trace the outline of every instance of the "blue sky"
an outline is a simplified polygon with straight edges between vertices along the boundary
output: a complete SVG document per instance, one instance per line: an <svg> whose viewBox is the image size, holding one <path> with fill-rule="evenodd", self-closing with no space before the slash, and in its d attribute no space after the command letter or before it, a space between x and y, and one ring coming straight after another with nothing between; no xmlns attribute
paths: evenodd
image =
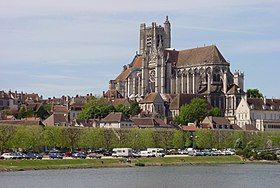
<svg viewBox="0 0 280 188"><path fill-rule="evenodd" d="M150 25L152 21L162 25L167 14L172 26L172 47L179 50L214 44L216 45L224 56L231 64L231 71L238 70L245 72L245 88L257 88L267 97L280 98L279 76L280 64L280 0L198 0L194 1L184 0L158 0L150 1L144 0L135 2L127 0L105 0L101 2L96 0L0 0L0 90L14 90L28 92L37 92L46 98L55 96L85 94L90 93L101 95L103 91L108 89L108 82L119 74L123 65L131 62L139 46L139 27L142 22Z"/></svg>

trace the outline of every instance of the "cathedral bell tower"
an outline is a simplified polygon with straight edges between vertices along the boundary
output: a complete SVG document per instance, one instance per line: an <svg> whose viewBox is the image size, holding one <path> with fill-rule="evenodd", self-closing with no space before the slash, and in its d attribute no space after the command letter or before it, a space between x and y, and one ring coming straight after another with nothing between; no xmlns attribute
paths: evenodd
<svg viewBox="0 0 280 188"><path fill-rule="evenodd" d="M151 26L147 27L144 23L140 25L140 45L139 49L140 55L144 56L142 64L142 94L143 96L151 92L165 93L166 83L165 73L166 69L166 65L164 59L164 49L170 48L171 42L171 25L169 21L167 16L164 23L164 27L153 22Z"/></svg>

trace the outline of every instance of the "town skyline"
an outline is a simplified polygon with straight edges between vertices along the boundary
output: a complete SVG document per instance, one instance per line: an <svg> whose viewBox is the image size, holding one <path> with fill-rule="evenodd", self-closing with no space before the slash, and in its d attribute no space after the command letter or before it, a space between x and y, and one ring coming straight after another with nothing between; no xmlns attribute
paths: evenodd
<svg viewBox="0 0 280 188"><path fill-rule="evenodd" d="M163 23L166 15L168 15L172 25L171 33L172 37L171 47L179 50L199 47L214 44L220 49L223 55L231 64L231 71L238 70L245 73L245 90L249 88L257 88L262 93L269 98L273 97L280 98L280 89L271 84L279 81L277 74L280 45L280 38L277 34L280 29L278 25L280 3L274 0L243 1L225 2L217 0L211 2L203 1L194 2L188 1L176 1L168 6L160 1L148 2L144 1L140 3L127 1L121 1L120 5L106 6L115 2L109 1L95 3L90 1L80 3L73 1L67 3L63 1L59 2L51 1L38 3L29 0L25 2L15 1L2 3L0 17L1 22L0 31L0 40L1 90L23 91L30 93L38 93L46 98L56 96L68 95L73 96L77 94L82 95L89 93L100 95L108 89L108 82L116 77L122 69L122 65L131 63L134 55L139 49L139 28L141 23L149 24L152 22Z"/></svg>

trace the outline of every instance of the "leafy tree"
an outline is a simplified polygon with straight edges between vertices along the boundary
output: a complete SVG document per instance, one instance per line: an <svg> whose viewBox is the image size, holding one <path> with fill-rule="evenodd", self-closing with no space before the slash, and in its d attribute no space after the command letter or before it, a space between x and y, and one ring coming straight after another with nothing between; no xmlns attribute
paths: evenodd
<svg viewBox="0 0 280 188"><path fill-rule="evenodd" d="M106 148L113 148L118 146L119 145L119 141L120 141L117 136L114 132L114 130L112 129L102 129L102 135L101 133L103 140L103 147Z"/></svg>
<svg viewBox="0 0 280 188"><path fill-rule="evenodd" d="M141 110L139 105L137 101L131 101L131 105L129 109L129 114L132 116L134 116L142 112L141 111Z"/></svg>
<svg viewBox="0 0 280 188"><path fill-rule="evenodd" d="M36 117L40 117L41 119L45 119L50 115L47 109L47 107L43 106L41 106L36 110L35 115L36 113Z"/></svg>
<svg viewBox="0 0 280 188"><path fill-rule="evenodd" d="M212 148L214 144L213 139L214 141L214 138L213 131L212 131L208 129L199 129L196 131L196 135L194 139L194 143L195 147L204 148Z"/></svg>
<svg viewBox="0 0 280 188"><path fill-rule="evenodd" d="M17 118L20 119L27 117L26 116L26 108L23 106L22 106L19 111L18 114Z"/></svg>
<svg viewBox="0 0 280 188"><path fill-rule="evenodd" d="M262 92L261 94L260 91L257 89L247 89L247 96L250 98L262 98L263 96Z"/></svg>
<svg viewBox="0 0 280 188"><path fill-rule="evenodd" d="M211 109L208 115L211 116L218 117L222 117L222 113L220 109L217 107L215 107Z"/></svg>
<svg viewBox="0 0 280 188"><path fill-rule="evenodd" d="M89 99L85 105L85 107L82 111L78 116L77 118L80 119L86 119L99 118L103 118L109 114L111 112L115 111L115 109L110 103L110 102L103 98L101 98L93 97Z"/></svg>
<svg viewBox="0 0 280 188"><path fill-rule="evenodd" d="M12 140L13 146L14 148L33 149L37 149L42 146L43 146L43 128L40 126L18 126L17 125L15 134Z"/></svg>
<svg viewBox="0 0 280 188"><path fill-rule="evenodd" d="M131 115L130 114L130 108L125 106L121 104L121 105L116 106L115 109L117 112L121 112L127 116Z"/></svg>
<svg viewBox="0 0 280 188"><path fill-rule="evenodd" d="M59 147L63 147L62 138L63 140L63 130L66 128L64 127L51 126L48 126L44 127L43 137L44 139L44 145L50 148L52 148L56 146Z"/></svg>
<svg viewBox="0 0 280 188"><path fill-rule="evenodd" d="M185 146L186 140L186 135L187 137L186 133L183 133L185 132L179 130L175 130L173 136L172 143L173 141L173 148L183 148Z"/></svg>
<svg viewBox="0 0 280 188"><path fill-rule="evenodd" d="M0 154L1 154L4 148L9 148L9 143L12 139L13 135L15 134L16 128L15 126L11 125L0 125Z"/></svg>
<svg viewBox="0 0 280 188"><path fill-rule="evenodd" d="M63 129L63 135L65 139L63 139L65 145L63 146L70 148L72 152L78 145L79 138L80 136L81 130L80 128L72 127L68 127Z"/></svg>
<svg viewBox="0 0 280 188"><path fill-rule="evenodd" d="M192 145L192 141L191 134L190 132L183 133L185 134L185 141L184 146L186 147L190 147Z"/></svg>
<svg viewBox="0 0 280 188"><path fill-rule="evenodd" d="M100 136L102 132L102 129L96 128L92 129L81 129L81 132L80 137L78 141L78 147L81 148L99 148L103 147L102 142L102 137Z"/></svg>
<svg viewBox="0 0 280 188"><path fill-rule="evenodd" d="M179 115L175 117L175 123L178 124L183 124L192 123L196 121L200 121L204 119L207 114L207 107L208 105L205 99L196 98L192 100L190 104L181 106Z"/></svg>

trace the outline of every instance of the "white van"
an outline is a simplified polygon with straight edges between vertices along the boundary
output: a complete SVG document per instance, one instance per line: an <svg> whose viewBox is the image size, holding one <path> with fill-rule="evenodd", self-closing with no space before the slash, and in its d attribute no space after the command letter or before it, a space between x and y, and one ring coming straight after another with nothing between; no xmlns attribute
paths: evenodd
<svg viewBox="0 0 280 188"><path fill-rule="evenodd" d="M165 150L166 149L160 148L147 148L147 151L151 153L152 153L153 156L158 157L164 157L166 153Z"/></svg>
<svg viewBox="0 0 280 188"><path fill-rule="evenodd" d="M114 148L112 151L112 157L132 157L132 148Z"/></svg>
<svg viewBox="0 0 280 188"><path fill-rule="evenodd" d="M155 153L154 155L151 151L143 150L145 151L140 151L140 156L143 157L155 157Z"/></svg>

